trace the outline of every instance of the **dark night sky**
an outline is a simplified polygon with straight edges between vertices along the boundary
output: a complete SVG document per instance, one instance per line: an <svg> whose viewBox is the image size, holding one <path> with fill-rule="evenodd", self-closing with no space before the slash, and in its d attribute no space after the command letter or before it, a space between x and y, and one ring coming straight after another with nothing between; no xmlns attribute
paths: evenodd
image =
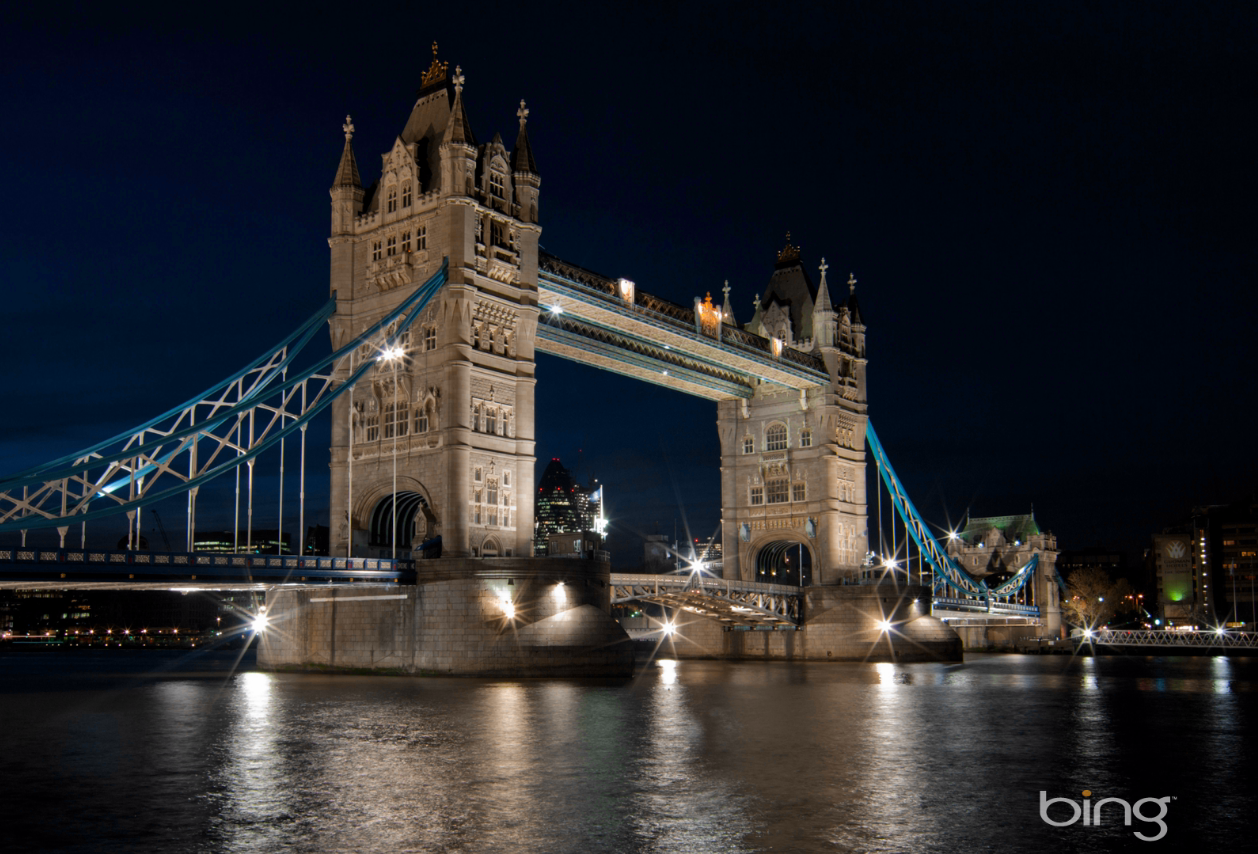
<svg viewBox="0 0 1258 854"><path fill-rule="evenodd" d="M327 293L328 201L346 112L354 114L356 154L368 182L407 116L433 41L467 76L465 99L477 137L514 139L519 98L531 108L529 129L542 178L542 244L548 251L682 304L730 279L738 320L745 321L789 229L813 269L824 254L836 274L854 270L869 333L871 415L908 490L932 521L1034 510L1066 549L1105 543L1135 550L1195 504L1232 501L1252 493L1258 478L1254 433L1255 353L1255 21L1253 4L873 3L771 8L766 4L623 5L471 4L456 12L430 4L305 6L283 15L256 5L167 6L161 14L118 6L47 4L2 13L6 188L0 249L8 389L0 415L0 471L9 472L76 449L168 408L245 364L315 310ZM685 517L697 537L712 534L719 516L715 408L709 403L539 356L538 469L552 456L604 481L620 532L666 530ZM639 548L624 534L612 542L621 564L636 561Z"/></svg>

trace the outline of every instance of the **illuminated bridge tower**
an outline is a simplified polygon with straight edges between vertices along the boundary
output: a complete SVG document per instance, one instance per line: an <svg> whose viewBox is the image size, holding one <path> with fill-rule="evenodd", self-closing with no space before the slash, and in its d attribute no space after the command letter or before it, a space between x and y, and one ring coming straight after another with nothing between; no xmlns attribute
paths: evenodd
<svg viewBox="0 0 1258 854"><path fill-rule="evenodd" d="M539 178L526 131L528 111L520 103L518 137L511 151L496 134L489 143L477 144L462 103L463 75L437 59L435 55L408 120L390 150L383 154L381 179L364 189L351 146L352 124L345 123L345 146L331 191L330 286L338 301L330 332L337 347L380 319L449 261L449 279L402 341L404 357L381 361L334 407L331 473L331 554L388 557L393 553L395 511L398 557L410 557L411 547L440 536L444 557L531 555L534 478L534 342L537 319L538 214ZM377 359L381 354L363 351L355 359Z"/></svg>
<svg viewBox="0 0 1258 854"><path fill-rule="evenodd" d="M770 339L773 347L812 351L822 357L830 380L825 385L798 391L762 383L749 400L726 400L718 402L718 425L722 457L722 530L725 578L799 584L801 562L806 566L802 579L809 585L839 583L841 578L857 574L868 550L865 439L867 411L865 331L855 293L855 278L849 280L849 295L839 306L831 303L823 258L819 285L814 286L788 236L764 295L756 299L754 316L745 329Z"/></svg>

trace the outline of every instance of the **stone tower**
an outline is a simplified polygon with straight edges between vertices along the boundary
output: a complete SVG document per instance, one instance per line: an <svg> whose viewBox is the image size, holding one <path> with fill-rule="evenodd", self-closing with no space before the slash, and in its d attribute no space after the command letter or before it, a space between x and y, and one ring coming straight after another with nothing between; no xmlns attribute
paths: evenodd
<svg viewBox="0 0 1258 854"><path fill-rule="evenodd" d="M868 550L865 442L867 410L865 332L851 277L847 298L837 306L830 301L824 258L820 267L820 285L814 286L788 236L764 295L756 299L754 316L744 328L768 339L776 354L788 347L821 355L830 378L827 385L803 392L782 390L760 384L751 400L729 400L718 403L718 427L722 445L722 527L725 577L797 583L794 571L781 578L771 574L788 556L797 568L800 556L812 563L803 580L809 584L835 584L857 574Z"/></svg>
<svg viewBox="0 0 1258 854"><path fill-rule="evenodd" d="M353 124L345 122L345 144L332 189L330 288L338 300L330 331L337 348L388 313L449 260L449 280L402 339L403 357L384 361L379 353L359 352L354 358L376 360L375 367L333 406L331 485L331 554L388 557L393 553L395 523L398 558L410 557L411 547L440 538L443 557L530 556L534 508L534 342L537 319L538 219L539 177L527 134L528 111L521 100L515 146L509 151L497 133L489 143L477 144L463 102L464 75L438 60L435 53L405 127L382 158L381 178L364 189L352 148Z"/></svg>

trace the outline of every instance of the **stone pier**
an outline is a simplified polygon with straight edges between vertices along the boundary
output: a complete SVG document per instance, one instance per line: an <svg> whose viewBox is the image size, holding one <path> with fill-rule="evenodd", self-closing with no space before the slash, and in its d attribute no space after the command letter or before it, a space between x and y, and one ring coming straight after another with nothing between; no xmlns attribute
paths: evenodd
<svg viewBox="0 0 1258 854"><path fill-rule="evenodd" d="M484 676L629 676L633 669L633 650L627 634L610 615L609 563L600 560L528 558L469 559L457 558L421 561L417 585L386 587L318 587L271 590L267 596L268 629L259 640L258 665L268 670Z"/></svg>
<svg viewBox="0 0 1258 854"><path fill-rule="evenodd" d="M806 590L802 627L796 630L756 631L731 630L712 619L684 613L675 614L678 631L664 649L681 658L710 658L764 660L890 661L962 661L962 640L948 625L930 615L930 588L923 586L874 585L815 586ZM890 631L880 626L880 622L890 621Z"/></svg>

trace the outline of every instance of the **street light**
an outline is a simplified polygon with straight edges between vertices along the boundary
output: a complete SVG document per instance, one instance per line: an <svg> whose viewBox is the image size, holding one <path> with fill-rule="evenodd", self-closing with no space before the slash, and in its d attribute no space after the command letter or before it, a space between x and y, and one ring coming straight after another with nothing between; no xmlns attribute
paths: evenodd
<svg viewBox="0 0 1258 854"><path fill-rule="evenodd" d="M399 346L384 349L381 355L381 360L391 364L393 368L394 399L393 408L389 422L393 440L392 455L392 497L391 504L392 526L392 558L396 568L397 554L397 508L396 504L397 486L397 442L399 429L398 412L399 391L398 374L398 369L405 351Z"/></svg>

